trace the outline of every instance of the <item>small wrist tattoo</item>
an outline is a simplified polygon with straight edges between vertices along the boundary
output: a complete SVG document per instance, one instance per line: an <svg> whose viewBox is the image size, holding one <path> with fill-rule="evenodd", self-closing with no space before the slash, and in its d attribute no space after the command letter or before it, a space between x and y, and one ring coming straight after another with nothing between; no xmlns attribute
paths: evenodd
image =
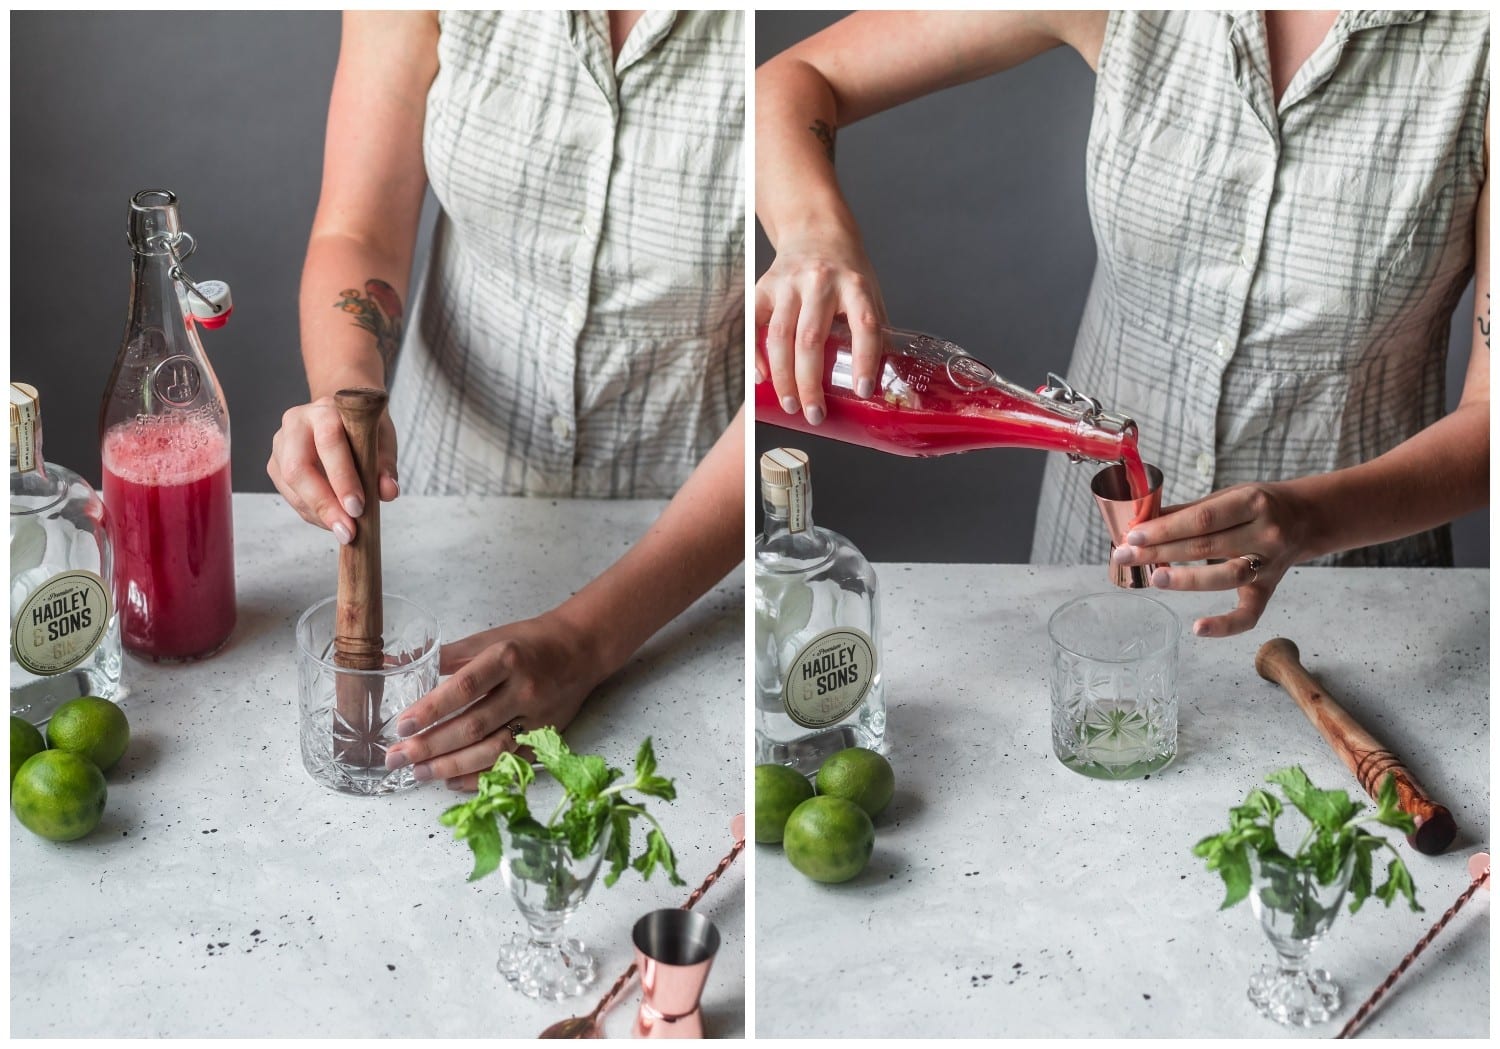
<svg viewBox="0 0 1500 1049"><path fill-rule="evenodd" d="M386 372L386 382L390 381L392 367L400 347L403 328L403 308L399 297L388 282L377 279L366 280L363 292L356 289L346 289L340 293L340 301L333 305L351 315L352 322L373 335Z"/></svg>
<svg viewBox="0 0 1500 1049"><path fill-rule="evenodd" d="M1486 307L1482 315L1476 313L1476 323L1483 338L1486 348L1489 349L1490 345L1490 311L1489 307L1490 295L1485 293Z"/></svg>
<svg viewBox="0 0 1500 1049"><path fill-rule="evenodd" d="M818 119L808 129L823 145L830 163L835 162L835 151L836 129L826 121Z"/></svg>

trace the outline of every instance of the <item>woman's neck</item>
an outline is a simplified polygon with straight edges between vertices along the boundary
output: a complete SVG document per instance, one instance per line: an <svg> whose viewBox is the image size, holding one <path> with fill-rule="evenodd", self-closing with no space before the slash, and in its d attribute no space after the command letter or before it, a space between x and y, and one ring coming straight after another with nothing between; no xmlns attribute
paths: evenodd
<svg viewBox="0 0 1500 1049"><path fill-rule="evenodd" d="M640 10L629 10L625 11L610 10L608 14L613 58L617 59L631 31L644 12Z"/></svg>
<svg viewBox="0 0 1500 1049"><path fill-rule="evenodd" d="M1279 10L1263 11L1271 69L1274 98L1279 104L1286 88L1299 70L1327 36L1337 17L1337 11Z"/></svg>

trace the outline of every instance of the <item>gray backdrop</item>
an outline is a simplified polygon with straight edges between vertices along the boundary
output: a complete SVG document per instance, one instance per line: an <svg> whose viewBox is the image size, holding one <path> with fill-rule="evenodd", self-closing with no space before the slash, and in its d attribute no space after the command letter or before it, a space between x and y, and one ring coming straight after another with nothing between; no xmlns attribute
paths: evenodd
<svg viewBox="0 0 1500 1049"><path fill-rule="evenodd" d="M227 279L234 291L235 313L225 328L200 334L228 400L232 421L233 481L236 491L270 491L265 465L282 411L308 397L298 348L297 298L300 271L320 185L324 128L339 42L338 12L197 13L34 12L11 14L12 378L34 383L41 393L46 456L99 482L97 413L124 328L132 255L125 239L128 201L138 188L169 188L179 194L182 222L200 244L186 268L197 279Z"/></svg>
<svg viewBox="0 0 1500 1049"><path fill-rule="evenodd" d="M1084 190L1084 162L1094 76L1076 52L1060 48L1001 75L915 101L840 131L837 151L840 182L863 231L893 325L936 333L968 349L1014 382L1035 386L1067 365L1095 259ZM997 449L927 460L905 459L760 424L756 436L757 452L784 443L805 448L813 458L816 521L850 536L872 560L987 562L1027 561L1045 453ZM756 16L756 64L842 17L838 12L759 12ZM1488 514L1479 512L1454 527L1457 564L1488 565ZM1469 349L1472 287L1456 314L1449 371L1450 404L1456 402ZM757 226L757 274L764 271L774 254Z"/></svg>
<svg viewBox="0 0 1500 1049"><path fill-rule="evenodd" d="M97 413L125 320L130 256L124 238L126 204L136 189L162 186L180 193L185 226L201 239L190 273L229 280L235 289L236 316L204 341L229 400L234 427L235 489L269 490L263 466L282 410L306 398L298 348L296 295L303 252L317 198L326 107L339 44L337 13L25 13L11 14L12 375L42 390L47 456L99 481ZM840 135L839 166L896 323L937 332L969 348L1018 382L1038 382L1066 362L1094 258L1081 181L1093 76L1074 54L1055 51L999 77L932 96L847 129ZM798 436L816 457L819 519L852 534L874 559L1020 561L1027 557L1042 453L997 451L919 463ZM759 13L756 22L758 63L839 16L822 13ZM1456 536L1460 564L1488 564L1488 516L1461 521ZM1459 375L1467 348L1467 321L1460 321L1452 370ZM764 430L756 446L780 443L789 432ZM769 247L758 238L758 264L769 264Z"/></svg>

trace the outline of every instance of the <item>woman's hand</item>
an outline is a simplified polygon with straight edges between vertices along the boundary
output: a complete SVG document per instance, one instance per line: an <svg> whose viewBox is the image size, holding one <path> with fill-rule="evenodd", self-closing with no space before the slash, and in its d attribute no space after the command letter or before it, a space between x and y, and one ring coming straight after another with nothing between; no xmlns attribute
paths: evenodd
<svg viewBox="0 0 1500 1049"><path fill-rule="evenodd" d="M356 519L364 512L362 489L342 420L331 396L323 396L310 403L290 408L283 416L282 425L274 437L267 472L278 491L305 521L332 531L342 545L353 540ZM396 473L396 434L387 412L382 414L378 432L379 493L382 501L392 501L400 493Z"/></svg>
<svg viewBox="0 0 1500 1049"><path fill-rule="evenodd" d="M823 388L824 347L834 316L844 314L852 332L854 389L858 397L870 397L874 392L880 353L879 327L886 315L876 276L855 234L785 235L772 265L757 282L755 290L756 324L768 326L764 356L757 351L755 363L757 382L769 375L783 409L790 415L802 410L811 426L820 424L826 416Z"/></svg>
<svg viewBox="0 0 1500 1049"><path fill-rule="evenodd" d="M417 780L443 779L451 789L476 790L478 774L491 768L502 752L516 750L515 734L544 726L562 730L573 720L589 693L607 675L588 640L553 612L535 618L482 631L441 647L440 672L450 676L401 715L397 729L403 740L387 750L386 766L392 769L413 765Z"/></svg>
<svg viewBox="0 0 1500 1049"><path fill-rule="evenodd" d="M1238 606L1229 613L1198 619L1193 625L1194 635L1219 638L1241 633L1255 627L1287 569L1311 556L1309 540L1315 516L1293 486L1285 483L1253 483L1223 489L1193 503L1165 508L1157 518L1133 527L1111 558L1116 566L1159 564L1150 581L1152 586L1173 591L1238 590ZM1221 563L1190 567L1179 562L1217 560Z"/></svg>

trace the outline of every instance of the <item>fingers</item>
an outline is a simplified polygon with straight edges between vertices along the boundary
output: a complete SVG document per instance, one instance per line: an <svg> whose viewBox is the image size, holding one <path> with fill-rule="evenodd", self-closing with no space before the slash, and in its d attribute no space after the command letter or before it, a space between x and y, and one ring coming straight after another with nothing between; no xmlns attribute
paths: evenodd
<svg viewBox="0 0 1500 1049"><path fill-rule="evenodd" d="M313 441L326 482L319 491L320 498L328 488L337 504L347 515L351 523L364 512L363 490L343 423L336 409L314 413L309 420Z"/></svg>
<svg viewBox="0 0 1500 1049"><path fill-rule="evenodd" d="M877 385L881 348L879 329L883 312L877 299L871 296L865 280L856 274L847 279L844 300L844 313L851 329L852 375L856 395L862 398L872 397Z"/></svg>
<svg viewBox="0 0 1500 1049"><path fill-rule="evenodd" d="M419 780L455 778L471 772L483 771L491 767L502 751L514 749L514 737L507 728L516 713L503 688L454 717L387 749L386 768L393 769L413 764L415 777Z"/></svg>
<svg viewBox="0 0 1500 1049"><path fill-rule="evenodd" d="M463 643L444 645L440 651L440 672L452 666L452 674L410 707L398 721L397 730L402 737L412 736L448 716L469 706L494 691L510 677L514 667L514 645L505 640L487 646L466 660L451 652Z"/></svg>
<svg viewBox="0 0 1500 1049"><path fill-rule="evenodd" d="M1200 637L1228 637L1248 631L1256 625L1264 612L1275 588L1275 583L1262 581L1250 586L1239 587L1239 603L1235 609L1223 615L1199 618L1193 625L1193 633Z"/></svg>
<svg viewBox="0 0 1500 1049"><path fill-rule="evenodd" d="M378 433L378 446L377 459L379 476L378 485L380 500L387 502L392 501L399 495L400 489L397 473L397 452L396 431L387 411L382 413Z"/></svg>
<svg viewBox="0 0 1500 1049"><path fill-rule="evenodd" d="M794 373L798 397L808 423L815 426L820 424L826 416L823 386L825 347L837 304L830 286L823 284L813 289L812 294L803 298L801 314L798 319L795 346Z"/></svg>
<svg viewBox="0 0 1500 1049"><path fill-rule="evenodd" d="M322 446L332 446L328 436L331 426L336 426L339 437L343 440L342 424L332 404L314 404L293 407L284 414L282 426L273 439L272 455L266 469L278 491L304 520L333 531L342 544L353 540L354 518L344 506L325 472ZM332 451L334 471L353 471L352 458L344 439L342 463ZM347 484L347 475L340 472L341 483Z"/></svg>
<svg viewBox="0 0 1500 1049"><path fill-rule="evenodd" d="M1110 560L1117 565L1160 564L1233 558L1248 552L1258 552L1271 557L1282 547L1280 529L1270 521L1263 519L1264 497L1256 488L1246 486L1214 493L1201 501L1165 511L1156 518L1133 526Z"/></svg>
<svg viewBox="0 0 1500 1049"><path fill-rule="evenodd" d="M794 249L782 254L755 286L756 324L767 326L763 347L758 347L754 363L758 382L770 377L779 403L788 414L802 411L810 425L817 426L827 417L824 384L827 372L826 344L834 318L842 313L851 328L852 380L855 395L868 398L877 390L881 344L878 327L884 322L884 308L877 284L866 263L851 256L844 246L833 251L798 252Z"/></svg>
<svg viewBox="0 0 1500 1049"><path fill-rule="evenodd" d="M800 302L794 289L784 284L777 292L772 314L767 324L765 348L773 386L783 410L792 415L800 410L800 403L797 398L794 371L794 343L800 310Z"/></svg>
<svg viewBox="0 0 1500 1049"><path fill-rule="evenodd" d="M1149 582L1154 588L1181 591L1207 591L1237 589L1259 581L1267 572L1263 565L1258 574L1244 557L1235 557L1221 563L1203 566L1191 566L1163 564L1154 571Z"/></svg>
<svg viewBox="0 0 1500 1049"><path fill-rule="evenodd" d="M771 294L767 287L767 283L763 277L754 287L754 302L755 324L757 328L771 324L773 305ZM770 367L763 347L758 340L752 351L754 372L756 383L764 382L770 375Z"/></svg>

